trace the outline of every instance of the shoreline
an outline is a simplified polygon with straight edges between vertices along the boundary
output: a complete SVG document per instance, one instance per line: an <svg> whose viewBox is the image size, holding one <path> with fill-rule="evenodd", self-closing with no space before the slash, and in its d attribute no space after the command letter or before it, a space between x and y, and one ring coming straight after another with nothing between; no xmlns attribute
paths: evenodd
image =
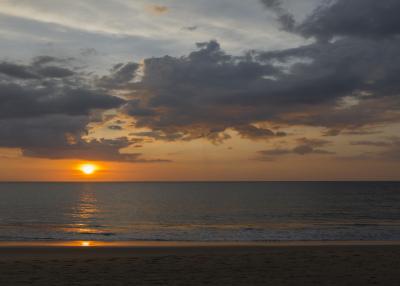
<svg viewBox="0 0 400 286"><path fill-rule="evenodd" d="M49 260L82 259L87 258L96 259L119 258L146 257L179 256L214 255L218 256L255 255L259 254L266 255L277 252L288 253L302 251L312 251L316 252L333 250L342 252L351 251L362 251L369 250L380 251L390 249L394 249L400 251L400 241L296 241L252 242L197 242L187 241L183 242L177 241L123 241L114 242L92 241L64 241L40 242L37 241L33 242L0 242L0 262L18 260Z"/></svg>
<svg viewBox="0 0 400 286"><path fill-rule="evenodd" d="M259 285L331 285L374 285L397 286L400 279L400 273L397 266L400 260L400 241L383 242L379 241L336 242L246 243L187 243L144 242L126 245L105 244L89 247L59 243L47 244L24 244L12 242L0 244L0 285L18 286L29 285L102 285L106 286L113 285L228 285L236 286Z"/></svg>

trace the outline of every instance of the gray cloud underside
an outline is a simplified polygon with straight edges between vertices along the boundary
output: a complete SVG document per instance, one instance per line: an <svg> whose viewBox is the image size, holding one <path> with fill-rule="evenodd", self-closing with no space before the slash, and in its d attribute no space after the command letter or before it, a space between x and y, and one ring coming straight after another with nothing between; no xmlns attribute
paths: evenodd
<svg viewBox="0 0 400 286"><path fill-rule="evenodd" d="M201 44L198 50L185 57L178 58L170 57L145 59L144 64L145 73L139 82L118 83L114 88L126 90L132 98L124 108L125 113L135 118L137 127L146 127L155 131L183 139L197 138L215 132L221 133L230 128L237 130L243 137L274 136L273 131L255 132L247 131L255 128L254 123L264 121L293 125L305 125L323 127L337 130L358 129L364 126L399 121L399 99L398 94L400 86L398 78L400 63L400 42L397 38L378 41L370 39L361 39L347 38L332 43L320 42L290 50L271 52L255 52L243 57L235 57L224 53L216 42ZM350 97L358 103L350 105L343 104L344 99ZM280 69L276 62L286 66ZM301 61L290 65L290 61Z"/></svg>
<svg viewBox="0 0 400 286"><path fill-rule="evenodd" d="M156 159L143 159L141 153L121 153L120 149L130 146L134 143L125 137L114 139L108 139L92 140L88 142L84 141L81 141L74 144L62 145L55 146L51 148L42 147L36 147L22 150L23 155L27 157L32 157L56 159L75 159L86 160L105 161L128 162L144 163L159 162L169 162L168 160Z"/></svg>
<svg viewBox="0 0 400 286"><path fill-rule="evenodd" d="M400 2L396 0L386 0L382 1L370 0L326 0L318 7L301 23L296 23L293 16L284 8L281 0L259 0L263 5L277 15L277 19L283 29L301 34L306 37L315 37L321 40L328 40L336 36L370 37L377 38L390 37L399 34L400 26L400 22L398 18L398 13L400 9Z"/></svg>
<svg viewBox="0 0 400 286"><path fill-rule="evenodd" d="M132 162L140 162L163 161L161 160L145 160L140 153L130 154L121 153L120 150L137 142L124 137L110 140L102 139L86 141L81 138L87 134L87 126L91 121L90 113L94 110L107 110L113 108L119 108L125 101L117 97L112 96L105 90L89 84L89 80L83 74L72 69L60 65L69 64L66 60L49 57L38 57L29 66L6 62L0 63L0 147L21 148L23 156L56 159L75 159Z"/></svg>
<svg viewBox="0 0 400 286"><path fill-rule="evenodd" d="M398 13L400 9L400 2L396 0L386 0L382 1L370 0L338 0L336 1L329 1L324 5L315 10L309 18L298 26L298 31L306 36L314 36L322 39L326 39L336 36L375 37L379 38L398 35L400 28L400 22L398 17Z"/></svg>
<svg viewBox="0 0 400 286"><path fill-rule="evenodd" d="M60 66L64 62L60 59L49 57L40 57L35 59L30 65L22 65L6 62L0 62L0 119L9 118L34 117L52 114L81 115L88 115L92 109L107 109L119 107L124 101L121 99L110 95L106 92L93 86L89 85L83 74L72 69Z"/></svg>

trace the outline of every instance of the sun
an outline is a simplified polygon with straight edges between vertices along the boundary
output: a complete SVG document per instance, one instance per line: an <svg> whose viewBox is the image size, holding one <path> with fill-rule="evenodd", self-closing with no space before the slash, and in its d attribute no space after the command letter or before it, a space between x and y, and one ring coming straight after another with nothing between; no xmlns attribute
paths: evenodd
<svg viewBox="0 0 400 286"><path fill-rule="evenodd" d="M92 244L88 241L82 241L81 244L81 246L86 247L92 246L90 245Z"/></svg>
<svg viewBox="0 0 400 286"><path fill-rule="evenodd" d="M87 175L91 175L97 170L97 166L93 164L84 164L79 167L80 171Z"/></svg>

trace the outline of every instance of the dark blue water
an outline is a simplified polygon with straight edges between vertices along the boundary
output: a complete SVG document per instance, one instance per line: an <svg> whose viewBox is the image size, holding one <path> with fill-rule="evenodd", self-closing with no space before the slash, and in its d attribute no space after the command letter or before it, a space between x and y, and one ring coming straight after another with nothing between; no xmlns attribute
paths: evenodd
<svg viewBox="0 0 400 286"><path fill-rule="evenodd" d="M21 240L188 240L201 241L218 240L241 241L280 240L400 240L400 183L384 182L342 182L338 183L324 182L270 182L266 183L0 183L0 241Z"/></svg>

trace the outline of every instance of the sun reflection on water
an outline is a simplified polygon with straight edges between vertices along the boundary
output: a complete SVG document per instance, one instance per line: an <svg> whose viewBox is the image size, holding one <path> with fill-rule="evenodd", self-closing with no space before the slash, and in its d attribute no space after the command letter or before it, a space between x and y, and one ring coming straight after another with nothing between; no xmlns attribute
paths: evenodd
<svg viewBox="0 0 400 286"><path fill-rule="evenodd" d="M96 197L94 193L90 188L91 187L85 187L79 196L79 203L76 209L76 216L83 220L93 218L98 212L97 205L97 201Z"/></svg>
<svg viewBox="0 0 400 286"><path fill-rule="evenodd" d="M96 196L90 184L84 185L79 194L79 198L76 206L73 211L72 215L73 223L69 230L79 234L96 234L101 233L98 228L100 227L97 222L98 216L100 212L98 208L98 204ZM88 246L82 244L82 246Z"/></svg>

